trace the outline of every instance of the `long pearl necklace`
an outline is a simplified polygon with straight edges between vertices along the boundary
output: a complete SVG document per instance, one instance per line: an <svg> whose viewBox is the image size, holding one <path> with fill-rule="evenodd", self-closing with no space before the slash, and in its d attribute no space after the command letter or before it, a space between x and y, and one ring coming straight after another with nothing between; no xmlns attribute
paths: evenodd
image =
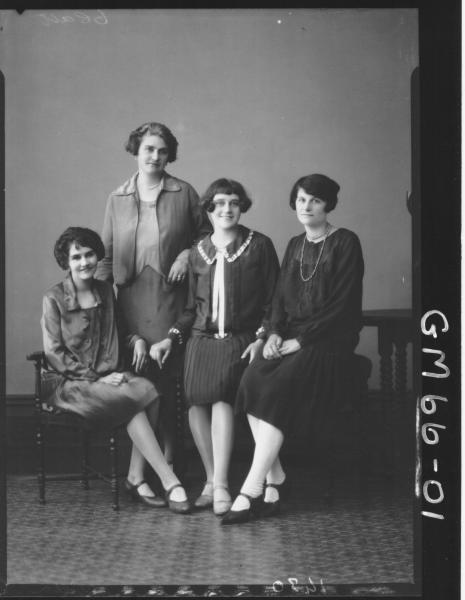
<svg viewBox="0 0 465 600"><path fill-rule="evenodd" d="M308 278L305 278L303 274L303 260L305 244L307 239L307 235L305 233L301 249L300 262L300 276L303 282L307 282L311 280L314 276L317 270L320 260L322 256L326 240L329 234L331 227L328 223L325 231L323 243L321 248L314 268L311 274ZM313 239L317 239L322 236L319 236Z"/></svg>

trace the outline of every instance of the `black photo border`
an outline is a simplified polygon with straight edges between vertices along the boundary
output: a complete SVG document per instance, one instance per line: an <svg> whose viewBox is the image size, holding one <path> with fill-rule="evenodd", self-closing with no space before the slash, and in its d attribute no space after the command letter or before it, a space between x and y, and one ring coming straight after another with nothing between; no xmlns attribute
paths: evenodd
<svg viewBox="0 0 465 600"><path fill-rule="evenodd" d="M417 439L418 457L415 532L415 583L411 585L391 585L384 592L372 583L366 586L338 585L326 590L315 584L315 590L294 590L288 585L280 592L259 585L243 586L182 586L172 585L160 586L164 597L239 596L378 598L383 596L429 600L454 600L460 597L460 476L461 395L460 374L461 309L460 244L461 220L461 117L460 113L461 83L461 0L373 1L308 1L292 2L292 8L384 9L411 8L418 10L420 64L416 83L420 98L414 98L416 119L412 120L412 134L419 142L419 164L412 164L411 205L414 227L412 254L414 334L414 387L417 400ZM123 586L7 585L6 444L5 321L5 235L0 237L0 393L3 400L0 405L0 596L11 597L151 597L150 586L133 586L125 592ZM260 6L257 2L201 3L186 0L179 2L165 0L150 6L122 6L103 2L97 6L103 10L122 8L219 8L230 9L261 8L290 8L291 6ZM5 80L0 72L0 228L5 233ZM40 9L50 11L66 8L77 11L80 7L69 3L33 5L5 4L2 10ZM436 395L448 399L429 416L420 407L420 399L425 395ZM433 421L438 433L438 443L431 443L431 436L421 434L421 426ZM437 359L449 369L449 374L433 363ZM444 515L444 519L427 516L424 512ZM429 331L433 323L436 327L437 338ZM442 503L435 502L442 490L444 497Z"/></svg>

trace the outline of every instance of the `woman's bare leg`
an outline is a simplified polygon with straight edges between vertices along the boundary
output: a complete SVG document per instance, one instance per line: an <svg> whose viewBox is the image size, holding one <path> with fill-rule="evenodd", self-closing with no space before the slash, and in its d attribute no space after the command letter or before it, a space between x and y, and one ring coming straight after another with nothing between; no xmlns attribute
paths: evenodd
<svg viewBox="0 0 465 600"><path fill-rule="evenodd" d="M176 395L175 390L170 389L166 396L162 399L160 410L160 432L162 437L164 454L167 463L172 467L174 462L176 439L176 409Z"/></svg>
<svg viewBox="0 0 465 600"><path fill-rule="evenodd" d="M253 497L258 497L262 492L265 479L271 467L277 458L283 442L284 438L282 431L269 423L259 419L258 427L256 427L256 442L252 464L248 474L241 488L241 492ZM236 511L248 509L250 505L248 499L243 496L238 496L235 501L231 510Z"/></svg>
<svg viewBox="0 0 465 600"><path fill-rule="evenodd" d="M140 453L154 469L160 479L165 490L180 482L168 464L165 458L146 415L145 411L141 411L133 417L127 426L129 436ZM170 497L174 501L185 501L187 498L183 487L174 489Z"/></svg>
<svg viewBox="0 0 465 600"><path fill-rule="evenodd" d="M144 479L144 475L146 460L136 446L132 443L131 455L127 480L134 485L137 484ZM159 400L151 403L146 409L147 418L154 431L158 423L159 413ZM142 495L152 497L155 495L148 484L144 484L139 487L138 492Z"/></svg>
<svg viewBox="0 0 465 600"><path fill-rule="evenodd" d="M266 483L272 483L281 484L285 480L286 476L282 466L278 455L272 464L266 476ZM255 443L256 443L260 426L260 419L248 413L247 416ZM266 488L265 493L265 502L273 502L279 499L279 494L274 488Z"/></svg>
<svg viewBox="0 0 465 600"><path fill-rule="evenodd" d="M215 493L214 492L215 501L230 501L231 499L228 490L228 473L233 444L234 420L233 409L231 405L222 401L212 404L211 436L213 452L214 473L213 478Z"/></svg>
<svg viewBox="0 0 465 600"><path fill-rule="evenodd" d="M135 485L144 480L144 472L146 461L144 457L133 442L132 446L130 462L127 479L131 484ZM155 495L148 484L145 483L138 487L138 493L144 496L154 497Z"/></svg>
<svg viewBox="0 0 465 600"><path fill-rule="evenodd" d="M211 427L210 406L206 405L190 406L188 415L189 419L189 423L193 438L200 455L206 474L206 482L212 484L214 476L214 468L213 449L211 433ZM212 493L212 485L210 485L207 493Z"/></svg>

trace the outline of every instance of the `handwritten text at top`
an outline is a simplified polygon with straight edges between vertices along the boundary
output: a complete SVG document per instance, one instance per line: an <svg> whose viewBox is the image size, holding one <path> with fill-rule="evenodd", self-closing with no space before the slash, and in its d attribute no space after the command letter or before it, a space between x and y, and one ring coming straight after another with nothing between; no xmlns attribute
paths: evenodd
<svg viewBox="0 0 465 600"><path fill-rule="evenodd" d="M92 16L82 11L74 11L68 14L64 14L46 13L42 12L37 14L43 24L47 26L58 24L66 24L75 23L104 25L108 23L108 19L105 13L101 10L96 10L97 16Z"/></svg>

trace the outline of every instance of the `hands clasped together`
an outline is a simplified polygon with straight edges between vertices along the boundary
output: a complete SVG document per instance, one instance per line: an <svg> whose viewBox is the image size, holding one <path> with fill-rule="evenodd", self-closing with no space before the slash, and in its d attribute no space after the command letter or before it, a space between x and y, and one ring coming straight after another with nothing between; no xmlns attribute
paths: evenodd
<svg viewBox="0 0 465 600"><path fill-rule="evenodd" d="M280 358L286 355L294 353L301 349L301 346L297 339L293 338L291 339L283 340L282 337L277 334L271 334L266 343L263 349L263 357L268 360Z"/></svg>

